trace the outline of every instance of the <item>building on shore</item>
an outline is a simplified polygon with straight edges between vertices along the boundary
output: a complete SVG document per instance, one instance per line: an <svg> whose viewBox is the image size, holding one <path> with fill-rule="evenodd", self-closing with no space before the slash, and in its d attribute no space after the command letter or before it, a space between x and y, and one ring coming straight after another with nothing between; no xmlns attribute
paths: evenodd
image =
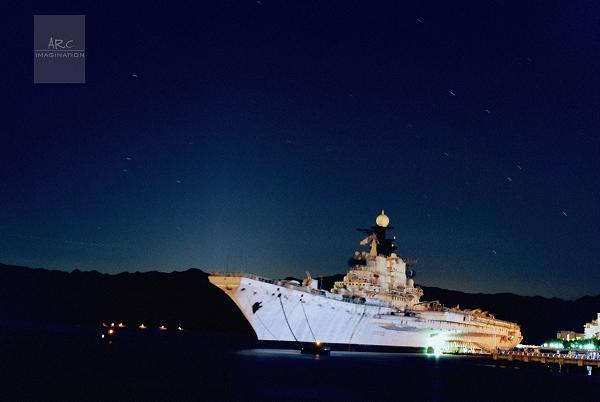
<svg viewBox="0 0 600 402"><path fill-rule="evenodd" d="M600 339L600 313L597 313L597 318L588 323L587 322L584 326L584 335L585 339L592 339L590 338Z"/></svg>
<svg viewBox="0 0 600 402"><path fill-rule="evenodd" d="M574 331L564 330L562 330L557 332L556 339L561 340L571 341L576 340L581 340L585 339L585 334L583 333L578 333Z"/></svg>

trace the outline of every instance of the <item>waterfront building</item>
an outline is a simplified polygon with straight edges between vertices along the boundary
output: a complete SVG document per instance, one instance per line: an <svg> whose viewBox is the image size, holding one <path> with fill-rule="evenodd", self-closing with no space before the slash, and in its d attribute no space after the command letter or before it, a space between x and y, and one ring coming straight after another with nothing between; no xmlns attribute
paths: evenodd
<svg viewBox="0 0 600 402"><path fill-rule="evenodd" d="M578 333L574 331L562 330L557 332L556 339L570 341L577 340L581 340L585 339L585 334L583 333Z"/></svg>
<svg viewBox="0 0 600 402"><path fill-rule="evenodd" d="M588 323L587 322L584 326L584 331L585 339L589 339L594 338L599 339L600 337L600 313L597 313L597 318Z"/></svg>

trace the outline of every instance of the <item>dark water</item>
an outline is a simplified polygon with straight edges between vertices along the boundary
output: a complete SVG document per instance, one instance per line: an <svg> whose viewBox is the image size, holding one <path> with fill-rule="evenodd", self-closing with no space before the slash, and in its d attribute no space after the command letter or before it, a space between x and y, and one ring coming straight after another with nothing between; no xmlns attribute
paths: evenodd
<svg viewBox="0 0 600 402"><path fill-rule="evenodd" d="M123 335L110 345L101 341L96 330L82 329L78 331L1 331L0 400L113 401L189 401L193 400L296 401L338 400L343 401L444 401L448 400L475 401L537 400L545 401L600 400L600 372L588 377L582 368L549 367L530 363L511 364L495 362L486 358L446 356L437 358L419 355L372 353L334 352L328 357L305 356L294 350L278 350L260 349L249 339L224 334L206 333L149 333L142 335Z"/></svg>

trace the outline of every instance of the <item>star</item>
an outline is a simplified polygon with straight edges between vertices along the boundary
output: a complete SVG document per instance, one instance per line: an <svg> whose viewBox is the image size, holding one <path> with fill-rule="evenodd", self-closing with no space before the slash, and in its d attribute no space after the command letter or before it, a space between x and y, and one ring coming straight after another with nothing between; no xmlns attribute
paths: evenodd
<svg viewBox="0 0 600 402"><path fill-rule="evenodd" d="M563 210L562 213L566 218L568 216L566 212Z"/></svg>

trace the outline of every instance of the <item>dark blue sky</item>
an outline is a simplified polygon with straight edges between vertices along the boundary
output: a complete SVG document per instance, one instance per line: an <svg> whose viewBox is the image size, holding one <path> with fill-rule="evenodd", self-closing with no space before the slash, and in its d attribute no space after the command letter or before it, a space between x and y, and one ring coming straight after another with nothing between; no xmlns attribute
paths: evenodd
<svg viewBox="0 0 600 402"><path fill-rule="evenodd" d="M8 49L12 59L3 63L4 95L0 180L0 261L5 263L108 272L157 269L167 271L197 267L207 270L244 270L272 277L342 273L361 236L354 228L370 226L383 207L397 230L399 254L419 259L416 282L468 291L521 293L569 297L600 293L598 250L600 243L600 9L594 1L532 2L424 2L420 5L361 2L280 2L264 1L202 2L125 5L121 3L36 5L10 10ZM86 85L34 85L31 58L33 14L86 14Z"/></svg>

